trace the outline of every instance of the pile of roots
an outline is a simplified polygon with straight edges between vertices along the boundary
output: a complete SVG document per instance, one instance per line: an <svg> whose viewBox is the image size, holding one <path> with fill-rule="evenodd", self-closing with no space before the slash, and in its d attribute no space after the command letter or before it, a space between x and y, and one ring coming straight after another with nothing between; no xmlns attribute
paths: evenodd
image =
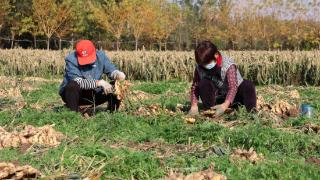
<svg viewBox="0 0 320 180"><path fill-rule="evenodd" d="M227 177L214 171L214 163L209 169L197 172L193 172L193 173L186 175L181 174L183 173L178 173L170 172L168 176L163 179L164 180L226 180L227 178Z"/></svg>
<svg viewBox="0 0 320 180"><path fill-rule="evenodd" d="M26 126L20 131L15 130L11 132L7 132L4 128L0 127L0 149L5 148L17 148L26 145L31 145L35 144L40 145L44 145L50 147L54 147L59 145L64 138L63 134L54 130L52 125L47 125L42 127L38 127L38 128L28 125L29 126Z"/></svg>
<svg viewBox="0 0 320 180"><path fill-rule="evenodd" d="M300 99L300 95L298 91L296 90L286 90L286 89L279 86L272 86L274 87L269 87L262 89L257 92L273 98L270 99L272 100L266 100L263 96L259 95L257 97L257 110L271 113L275 114L283 118L293 117L297 117L299 114Z"/></svg>
<svg viewBox="0 0 320 180"><path fill-rule="evenodd" d="M230 156L230 157L232 161L241 160L247 160L254 164L264 159L263 155L261 154L257 154L256 151L255 152L253 148L248 149L250 150L240 149L235 149L231 155Z"/></svg>
<svg viewBox="0 0 320 180"><path fill-rule="evenodd" d="M151 104L153 105L143 106L139 107L133 114L139 116L151 116L163 114L168 114L173 115L174 113L174 112L168 109L164 108L163 109L160 105L156 104Z"/></svg>
<svg viewBox="0 0 320 180"><path fill-rule="evenodd" d="M0 162L0 179L35 179L40 177L41 175L40 171L28 165L22 166L15 165L12 163L10 163Z"/></svg>

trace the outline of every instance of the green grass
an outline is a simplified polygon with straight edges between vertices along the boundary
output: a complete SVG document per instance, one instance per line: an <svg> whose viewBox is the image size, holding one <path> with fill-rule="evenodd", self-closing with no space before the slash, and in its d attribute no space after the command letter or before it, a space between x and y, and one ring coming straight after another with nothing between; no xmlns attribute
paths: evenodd
<svg viewBox="0 0 320 180"><path fill-rule="evenodd" d="M17 161L23 164L30 164L39 169L46 175L70 174L72 173L83 174L103 165L103 177L109 179L129 179L133 177L137 179L158 179L164 177L172 168L186 174L208 168L213 161L215 164L215 171L219 171L231 179L320 179L320 167L314 164L306 163L305 159L312 157L320 158L320 134L306 134L302 132L290 132L275 128L256 114L251 114L241 111L228 119L245 121L247 125L240 125L232 129L226 128L219 124L203 119L198 119L195 125L186 124L183 119L184 113L177 113L173 115L162 114L158 116L142 117L137 117L128 112L119 112L115 113L101 112L89 120L85 120L78 114L64 109L58 94L59 83L48 83L37 85L41 89L31 92L23 92L23 96L28 105L20 111L0 111L0 125L10 129L22 124L30 124L36 126L40 126L48 124L55 124L55 128L69 137L70 142L63 142L60 146L48 150L42 153L35 153L29 152L24 154L16 149L6 149L0 150L0 161ZM131 88L135 90L140 90L153 94L153 98L142 102L146 104L158 103L167 108L174 109L177 103L188 104L188 97L189 83L177 81L169 81L167 82L141 82ZM154 149L147 150L133 149L124 144L129 143L138 143L143 144L150 142L159 142L170 145L199 145L203 143L203 147L220 146L226 149L227 155L219 156L213 153L197 152L175 152L171 157L159 157ZM232 162L228 159L233 148L251 148L263 154L266 159L253 165L247 161ZM317 98L320 94L317 88L310 87L300 92L304 100L319 108L320 102ZM291 118L284 123L283 127L300 126L307 122L319 123L319 119ZM32 109L29 105L38 102L45 107L41 110ZM121 144L125 145L120 148L112 148L109 144Z"/></svg>

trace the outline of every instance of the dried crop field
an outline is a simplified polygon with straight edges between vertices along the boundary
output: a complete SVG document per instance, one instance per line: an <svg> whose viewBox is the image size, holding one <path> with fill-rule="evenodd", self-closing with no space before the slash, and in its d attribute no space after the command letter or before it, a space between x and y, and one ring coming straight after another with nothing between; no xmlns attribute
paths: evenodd
<svg viewBox="0 0 320 180"><path fill-rule="evenodd" d="M272 84L291 85L320 85L320 51L228 51L223 52L236 60L238 66L244 77L251 80L260 85ZM178 79L185 80L191 80L195 65L193 52L184 52L168 51L164 52L148 51L139 51L135 52L129 51L120 51L118 52L106 52L112 61L127 74L130 79L135 80L153 80L151 81ZM15 49L13 50L0 50L0 75L23 76L32 76L49 77L56 76L61 77L64 71L64 58L70 51L59 51L29 50Z"/></svg>
<svg viewBox="0 0 320 180"><path fill-rule="evenodd" d="M104 106L94 109L95 115L89 118L84 118L79 114L69 111L64 107L58 92L64 68L63 58L69 51L41 51L17 49L13 50L0 50L0 114L0 178L28 178L41 177L45 178L118 179L241 179L320 179L320 118L316 111L312 118L299 117L299 107L301 103L307 103L313 106L316 110L320 109L320 90L319 51L302 52L230 51L224 52L236 60L244 76L255 81L258 86L258 113L247 113L242 107L237 111L230 110L221 118L212 118L212 112L202 112L196 118L185 115L189 107L190 81L194 67L193 52L106 52L112 60L129 75L129 81L120 85L117 92L123 103L119 112L113 113L106 112Z"/></svg>

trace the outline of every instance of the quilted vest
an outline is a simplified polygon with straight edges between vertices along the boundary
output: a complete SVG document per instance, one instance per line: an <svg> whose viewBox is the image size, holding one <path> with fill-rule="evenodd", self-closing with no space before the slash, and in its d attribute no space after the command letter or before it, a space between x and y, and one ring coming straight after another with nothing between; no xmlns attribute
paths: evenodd
<svg viewBox="0 0 320 180"><path fill-rule="evenodd" d="M228 85L226 80L226 76L227 72L231 65L236 65L233 59L230 58L224 55L222 55L222 59L221 76L221 80L216 77L212 76L209 72L204 70L197 65L196 68L200 77L200 80L206 78L212 80L213 82L219 90L219 94L222 95L226 95L228 91ZM237 68L237 83L238 87L240 86L243 81L243 79L241 75L239 70Z"/></svg>

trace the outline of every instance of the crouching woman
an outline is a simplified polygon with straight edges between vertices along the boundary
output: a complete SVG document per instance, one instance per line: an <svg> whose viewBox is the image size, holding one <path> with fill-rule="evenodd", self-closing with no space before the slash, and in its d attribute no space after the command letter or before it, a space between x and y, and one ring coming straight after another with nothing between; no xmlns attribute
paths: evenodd
<svg viewBox="0 0 320 180"><path fill-rule="evenodd" d="M215 45L209 41L204 41L199 44L195 51L195 59L197 64L194 72L194 76L191 91L191 108L189 112L190 115L196 115L199 113L198 104L199 96L202 100L204 110L212 109L216 109L216 116L222 115L230 107L232 108L241 105L245 106L246 110L249 112L255 110L256 106L256 92L254 84L251 81L243 79L234 61L230 58L220 53Z"/></svg>
<svg viewBox="0 0 320 180"><path fill-rule="evenodd" d="M76 51L68 55L65 60L65 72L63 81L60 87L59 93L62 98L62 100L66 103L66 107L73 111L81 111L80 106L90 106L99 105L108 102L108 109L112 111L118 109L120 102L113 93L113 86L106 80L102 79L102 75L106 74L109 79L114 81L118 80L121 81L125 79L125 74L117 69L110 61L103 51L97 51L94 45L91 41L87 40L82 40L77 43L76 47Z"/></svg>

